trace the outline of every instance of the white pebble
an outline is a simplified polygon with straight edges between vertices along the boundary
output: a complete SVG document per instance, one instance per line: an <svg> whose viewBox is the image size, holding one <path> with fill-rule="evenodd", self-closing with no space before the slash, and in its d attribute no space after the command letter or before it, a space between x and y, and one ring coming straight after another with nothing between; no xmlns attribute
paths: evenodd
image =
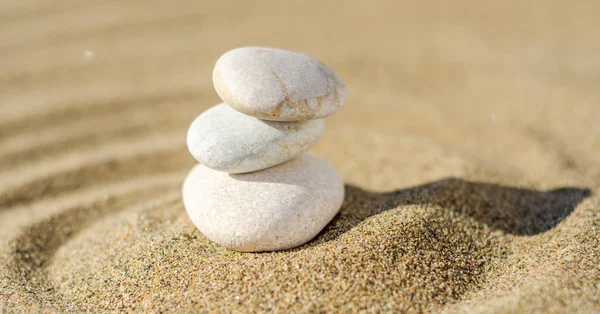
<svg viewBox="0 0 600 314"><path fill-rule="evenodd" d="M328 224L338 211L344 198L344 185L336 171L325 160L306 154L277 166L260 171L243 174L229 174L213 170L202 165L195 166L188 175L183 184L183 201L188 214L195 225L207 238L230 249L246 252L271 251L288 249L299 246L311 240Z"/></svg>
<svg viewBox="0 0 600 314"><path fill-rule="evenodd" d="M213 81L216 91L226 104L243 113L262 119L280 121L295 121L322 118L333 114L344 104L346 95L345 87L337 74L321 62L306 55L279 49L254 47L245 47L232 50L226 53L217 61L213 73Z"/></svg>
<svg viewBox="0 0 600 314"><path fill-rule="evenodd" d="M190 126L187 137L187 145L192 155L202 164L212 169L232 173L241 173L261 170L290 160L317 143L324 131L324 120L315 120L295 122L287 122L267 121L248 116L238 112L223 103L209 109L197 117Z"/></svg>

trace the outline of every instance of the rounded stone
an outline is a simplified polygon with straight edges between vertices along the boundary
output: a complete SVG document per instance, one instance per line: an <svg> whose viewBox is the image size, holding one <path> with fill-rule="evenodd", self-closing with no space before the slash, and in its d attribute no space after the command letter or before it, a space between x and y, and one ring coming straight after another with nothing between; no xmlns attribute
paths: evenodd
<svg viewBox="0 0 600 314"><path fill-rule="evenodd" d="M334 168L322 159L304 154L297 158L282 164L260 171L243 174L232 174L216 171L199 164L192 169L183 183L183 201L188 214L194 224L208 239L232 250L247 252L272 251L294 248L311 240L331 221L340 208L344 197L344 184Z"/></svg>
<svg viewBox="0 0 600 314"><path fill-rule="evenodd" d="M187 144L190 152L200 163L212 169L232 173L241 173L261 170L290 160L315 145L325 131L324 121L320 119L315 120L291 122L266 121L245 115L224 104L212 107L198 116L190 126L187 137Z"/></svg>
<svg viewBox="0 0 600 314"><path fill-rule="evenodd" d="M226 53L217 61L213 73L213 82L217 92L224 102L242 113L266 120L285 121L295 121L322 118L333 114L344 104L346 95L345 87L339 76L331 69L319 61L306 55L274 48L244 47L232 50Z"/></svg>

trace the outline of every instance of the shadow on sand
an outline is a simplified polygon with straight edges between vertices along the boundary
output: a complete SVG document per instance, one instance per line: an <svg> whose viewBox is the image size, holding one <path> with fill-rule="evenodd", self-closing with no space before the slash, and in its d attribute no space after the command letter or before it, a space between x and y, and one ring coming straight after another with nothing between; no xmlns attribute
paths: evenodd
<svg viewBox="0 0 600 314"><path fill-rule="evenodd" d="M457 178L448 178L419 186L382 193L369 192L351 185L346 185L346 196L341 211L326 229L335 229L335 234L339 235L355 226L370 216L392 209L407 205L427 204L438 205L472 217L478 222L483 223L496 230L500 229L506 233L523 236L529 236L544 232L554 227L568 216L582 200L591 195L591 191L587 188L567 187L544 191L510 187L490 183L472 182Z"/></svg>

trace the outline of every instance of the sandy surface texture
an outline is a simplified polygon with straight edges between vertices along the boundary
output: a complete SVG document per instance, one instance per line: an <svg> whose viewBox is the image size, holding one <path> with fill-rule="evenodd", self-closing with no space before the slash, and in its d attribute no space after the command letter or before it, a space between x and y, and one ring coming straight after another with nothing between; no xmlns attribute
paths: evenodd
<svg viewBox="0 0 600 314"><path fill-rule="evenodd" d="M148 311L165 312L328 311L486 313L531 313L600 312L600 56L600 1L523 1L268 1L6 0L0 4L0 310L10 312ZM231 48L249 45L278 47L309 54L338 71L349 90L346 105L339 113L326 119L326 135L311 152L331 162L346 183L346 196L340 213L314 241L292 251L254 254L233 253L207 241L191 224L181 202L181 183L195 162L185 147L186 128L199 113L219 102L211 81L212 68L219 56Z"/></svg>

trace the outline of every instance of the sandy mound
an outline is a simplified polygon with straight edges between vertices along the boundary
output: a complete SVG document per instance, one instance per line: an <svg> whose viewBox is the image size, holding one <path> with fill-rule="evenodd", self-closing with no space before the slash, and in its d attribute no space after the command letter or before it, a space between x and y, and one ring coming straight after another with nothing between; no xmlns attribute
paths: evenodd
<svg viewBox="0 0 600 314"><path fill-rule="evenodd" d="M597 2L542 1L524 6L519 1L455 2L451 4L393 1L376 7L359 0L339 6L319 1L290 5L262 2L165 4L136 1L27 1L0 3L0 67L0 240L0 309L104 312L109 310L168 311L336 311L555 312L600 312L599 224L600 152L600 103L599 82ZM226 50L246 44L276 46L307 53L331 65L346 82L349 93L347 106L326 121L328 131L313 152L331 162L346 181L346 197L340 214L314 241L291 251L254 254L235 253L210 243L195 229L185 214L180 198L181 181L194 162L184 145L187 127L199 112L219 102L210 82L213 62Z"/></svg>

